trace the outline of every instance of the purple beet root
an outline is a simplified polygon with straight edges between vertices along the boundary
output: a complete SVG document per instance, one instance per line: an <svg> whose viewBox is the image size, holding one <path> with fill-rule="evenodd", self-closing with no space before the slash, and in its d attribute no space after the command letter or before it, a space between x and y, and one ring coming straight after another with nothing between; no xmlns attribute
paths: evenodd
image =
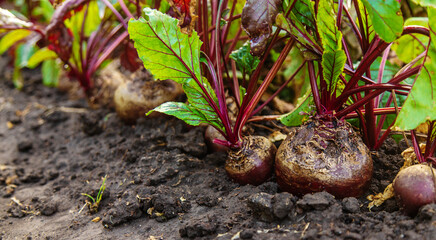
<svg viewBox="0 0 436 240"><path fill-rule="evenodd" d="M416 164L418 165L413 165L400 171L394 180L393 185L395 194L400 206L405 213L412 216L418 212L419 208L427 204L436 202L436 169L426 164Z"/></svg>
<svg viewBox="0 0 436 240"><path fill-rule="evenodd" d="M239 184L244 184L258 185L264 182L271 177L273 171L274 157L277 149L274 144L265 137L257 136L247 136L249 137L244 137L242 145L240 149L230 151L228 159L226 161L225 168L229 177Z"/></svg>
<svg viewBox="0 0 436 240"><path fill-rule="evenodd" d="M344 122L331 122L323 123L316 121L311 121L298 128L293 128L286 139L279 148L276 155L275 166L278 183L282 190L298 195L322 191L326 191L339 198L350 197L357 197L363 194L369 184L372 174L373 165L369 150L358 135L356 134L348 123Z"/></svg>

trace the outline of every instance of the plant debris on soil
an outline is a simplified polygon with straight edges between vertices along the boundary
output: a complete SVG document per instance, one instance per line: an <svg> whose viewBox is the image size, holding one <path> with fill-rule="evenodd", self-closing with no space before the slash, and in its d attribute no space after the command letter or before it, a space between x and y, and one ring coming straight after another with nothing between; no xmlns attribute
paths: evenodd
<svg viewBox="0 0 436 240"><path fill-rule="evenodd" d="M403 142L397 143L391 139L386 141L381 151L372 153L374 164L373 178L369 188L361 198L336 199L326 191L299 197L280 191L274 177L259 186L242 186L231 181L225 173L225 153L209 153L203 138L205 127L191 127L174 118L145 118L138 120L137 125L125 125L114 112L102 109L96 110L89 109L85 100L70 100L66 94L43 86L34 72L25 77L26 84L22 91L14 89L11 81L2 76L0 81L0 239L178 239L185 238L210 239L436 239L436 204L429 204L420 209L416 217L411 218L401 213L395 199L389 199L381 206L368 209L367 195L381 192L393 180L404 160L400 154L408 146ZM96 197L106 175L106 187L96 213L92 214L85 206L87 198L83 193Z"/></svg>

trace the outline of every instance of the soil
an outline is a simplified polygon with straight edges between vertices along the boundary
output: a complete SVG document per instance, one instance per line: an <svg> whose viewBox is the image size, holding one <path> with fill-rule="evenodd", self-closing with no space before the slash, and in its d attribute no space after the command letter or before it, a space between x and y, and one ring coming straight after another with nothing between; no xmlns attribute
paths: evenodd
<svg viewBox="0 0 436 240"><path fill-rule="evenodd" d="M436 203L422 207L416 217L407 217L400 212L394 199L389 200L379 207L368 210L365 196L380 192L392 181L403 161L400 153L406 146L389 139L379 152L373 153L374 165L373 178L369 188L362 198L335 199L332 195L323 192L296 197L279 189L274 176L266 182L258 186L235 184L227 177L224 168L226 153L209 153L203 139L204 127L191 127L178 120L171 118L139 119L135 125L125 125L113 111L101 109L92 111L84 100L70 100L67 95L57 90L41 86L39 73L33 72L25 78L25 87L20 91L13 88L11 81L4 77L0 78L0 239L180 239L185 238L208 239L425 239L436 239ZM106 187L97 213L91 214L85 203L90 199L81 193L96 196L104 176L107 176Z"/></svg>

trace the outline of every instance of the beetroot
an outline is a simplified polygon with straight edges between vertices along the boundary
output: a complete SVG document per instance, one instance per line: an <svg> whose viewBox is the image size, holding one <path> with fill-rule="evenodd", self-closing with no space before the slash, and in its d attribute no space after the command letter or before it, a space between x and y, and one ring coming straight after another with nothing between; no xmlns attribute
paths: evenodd
<svg viewBox="0 0 436 240"><path fill-rule="evenodd" d="M249 136L243 138L242 145L239 149L230 151L225 166L227 173L231 179L240 184L246 184L259 185L271 177L273 171L274 157L277 149L273 143L265 137L257 136Z"/></svg>
<svg viewBox="0 0 436 240"><path fill-rule="evenodd" d="M421 206L431 203L436 203L436 169L426 164L416 164L418 165L413 165L400 171L394 180L393 184L395 195L399 202L401 207L406 214L411 215L415 215Z"/></svg>
<svg viewBox="0 0 436 240"><path fill-rule="evenodd" d="M117 113L122 120L128 123L134 123L140 117L144 117L147 112L165 102L174 100L183 93L180 85L170 80L160 81L146 81L142 79L136 79L136 80L127 82L119 86L115 92L114 97L115 108ZM156 115L157 113L152 114Z"/></svg>
<svg viewBox="0 0 436 240"><path fill-rule="evenodd" d="M300 127L292 129L287 138L278 149L275 162L276 168L277 181L280 187L284 190L294 194L301 195L308 193L323 191L324 190L340 198L360 196L365 190L369 183L372 176L373 163L368 149L357 134L353 130L349 124L345 122L325 122L311 121Z"/></svg>

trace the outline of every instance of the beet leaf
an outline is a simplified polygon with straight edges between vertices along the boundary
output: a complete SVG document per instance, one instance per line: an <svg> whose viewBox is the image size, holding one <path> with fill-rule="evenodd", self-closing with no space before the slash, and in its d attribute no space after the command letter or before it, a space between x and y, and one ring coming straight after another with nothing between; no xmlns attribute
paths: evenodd
<svg viewBox="0 0 436 240"><path fill-rule="evenodd" d="M293 13L299 21L308 27L308 28L313 29L315 28L316 22L314 18L315 15L313 7L313 2L310 0L302 0L298 1L293 1L295 4L292 10ZM291 6L286 6L289 7Z"/></svg>
<svg viewBox="0 0 436 240"><path fill-rule="evenodd" d="M322 53L322 49L317 43L314 37L306 30L305 26L301 23L292 11L287 19L283 14L279 14L276 19L276 24L281 28L286 31L295 38L296 42L297 40L301 46L300 49L303 53L306 60L317 59Z"/></svg>
<svg viewBox="0 0 436 240"><path fill-rule="evenodd" d="M358 22L357 23L361 30L361 34L365 37L366 43L370 43L374 38L376 32L373 25L371 17L366 9L365 5L361 1L357 1L358 3L358 13L360 17Z"/></svg>
<svg viewBox="0 0 436 240"><path fill-rule="evenodd" d="M167 114L168 115L174 116L182 120L191 125L196 126L197 126L202 123L207 123L216 126L219 124L213 124L213 122L209 121L208 120L206 116L200 111L199 112L196 108L184 103L178 102L166 102L157 107L149 112L147 115L151 113L152 111L156 111Z"/></svg>
<svg viewBox="0 0 436 240"><path fill-rule="evenodd" d="M7 34L0 39L0 55L4 53L7 50L13 45L29 36L32 32L26 29L17 29L7 33Z"/></svg>
<svg viewBox="0 0 436 240"><path fill-rule="evenodd" d="M420 34L408 34L402 36L393 43L392 49L396 54L400 60L406 63L413 61L417 57L422 54L426 49L427 44L428 46L428 37ZM416 25L428 27L428 18L420 17L416 17L414 18L410 18L405 21L405 26L412 26Z"/></svg>
<svg viewBox="0 0 436 240"><path fill-rule="evenodd" d="M147 8L144 11L147 19L130 20L129 25L129 30L130 38L133 40L139 56L144 63L144 65L157 79L162 80L171 79L181 84L188 98L188 104L170 102L162 105L149 112L156 111L171 115L183 120L192 125L198 125L201 123L208 123L223 131L223 126L217 113L217 108L218 104L216 95L208 81L202 77L200 67L200 48L202 44L195 30L190 35L182 33L178 25L178 20L173 18L158 11Z"/></svg>
<svg viewBox="0 0 436 240"><path fill-rule="evenodd" d="M182 33L179 27L177 26L178 20L155 10L145 7L144 12L148 19L130 20L129 25L129 30L130 38L134 40L134 44L139 56L144 63L145 67L152 72L155 77L160 80L171 79L180 83L184 83L187 79L192 78L201 79L200 62L200 52L201 42L196 32L193 32L191 36Z"/></svg>
<svg viewBox="0 0 436 240"><path fill-rule="evenodd" d="M410 130L416 128L418 125L427 121L431 121L436 120L436 76L435 78L436 67L436 8L428 7L428 11L430 32L430 37L428 50L425 62L418 77L416 79L411 91L402 108L399 114L395 125L404 130Z"/></svg>
<svg viewBox="0 0 436 240"><path fill-rule="evenodd" d="M251 73L255 70L258 65L260 61L257 57L255 57L251 54L250 53L250 45L246 42L244 45L230 54L230 58L234 60L239 70L246 74L251 75Z"/></svg>
<svg viewBox="0 0 436 240"><path fill-rule="evenodd" d="M375 32L379 35L381 39L387 42L391 42L401 35L403 28L403 19L400 8L401 7L400 3L396 0L362 0L368 12L373 24Z"/></svg>
<svg viewBox="0 0 436 240"><path fill-rule="evenodd" d="M317 25L320 33L322 43L324 50L322 56L323 77L326 84L327 89L326 90L330 95L334 95L337 88L336 87L340 75L341 75L345 65L346 60L346 56L344 50L342 50L342 33L338 29L336 25L336 15L333 9L333 2L328 0L321 0L319 5L319 9Z"/></svg>
<svg viewBox="0 0 436 240"><path fill-rule="evenodd" d="M57 57L56 53L46 47L45 47L36 51L30 58L28 62L26 67L31 68L31 69L36 67L43 62L47 60L54 59Z"/></svg>
<svg viewBox="0 0 436 240"><path fill-rule="evenodd" d="M43 81L44 86L54 87L58 85L59 78L61 73L61 69L58 62L57 61L53 59L48 59L50 60L44 60L42 63L41 70Z"/></svg>
<svg viewBox="0 0 436 240"><path fill-rule="evenodd" d="M297 103L294 109L290 112L281 116L278 120L280 120L284 125L289 126L299 126L304 122L308 120L310 115L308 113L312 111L313 100L310 89L306 94L301 97L297 100Z"/></svg>
<svg viewBox="0 0 436 240"><path fill-rule="evenodd" d="M198 110L199 115L203 117L205 120L204 122L211 124L219 129L224 130L224 129L218 115L214 110L212 106L207 102L207 97L205 97L202 88L198 85L194 79L190 78L183 85L183 90L187 96L189 105ZM206 78L203 77L201 83L204 88L213 100L215 105L219 105L215 93Z"/></svg>

